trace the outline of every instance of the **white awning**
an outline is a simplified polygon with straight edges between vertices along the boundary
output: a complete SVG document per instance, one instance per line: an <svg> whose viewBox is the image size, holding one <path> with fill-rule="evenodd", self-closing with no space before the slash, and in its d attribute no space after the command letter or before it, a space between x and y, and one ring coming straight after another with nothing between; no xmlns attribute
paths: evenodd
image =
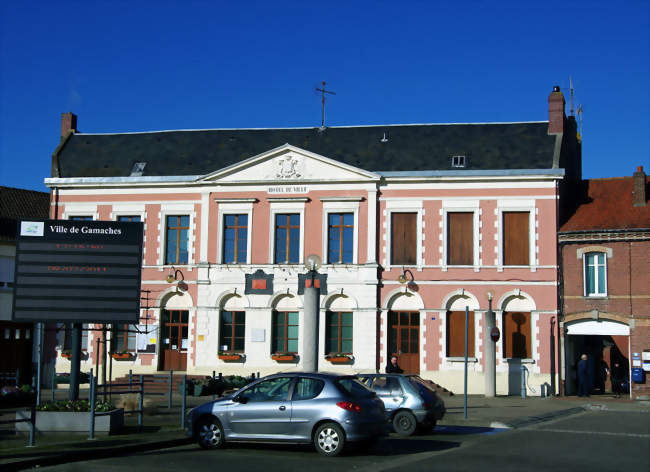
<svg viewBox="0 0 650 472"><path fill-rule="evenodd" d="M568 335L629 335L630 333L629 326L625 324L604 320L600 321L592 320L586 321L579 321L566 326Z"/></svg>

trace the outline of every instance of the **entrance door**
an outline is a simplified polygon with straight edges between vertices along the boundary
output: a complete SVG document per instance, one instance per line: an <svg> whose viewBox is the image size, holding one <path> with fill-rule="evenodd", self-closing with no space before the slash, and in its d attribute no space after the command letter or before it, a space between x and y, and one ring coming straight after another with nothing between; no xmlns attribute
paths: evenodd
<svg viewBox="0 0 650 472"><path fill-rule="evenodd" d="M185 371L187 363L188 323L188 311L176 310L169 311L164 309L162 313L161 332L163 360L162 361L163 370L168 370Z"/></svg>
<svg viewBox="0 0 650 472"><path fill-rule="evenodd" d="M29 323L0 322L0 371L15 373L18 368L20 377L19 383L29 383L31 378L32 360L32 331L33 325Z"/></svg>
<svg viewBox="0 0 650 472"><path fill-rule="evenodd" d="M388 325L389 329L388 334L388 357L396 353L399 359L398 363L405 373L420 374L419 337L419 312L396 312L390 311L388 314Z"/></svg>

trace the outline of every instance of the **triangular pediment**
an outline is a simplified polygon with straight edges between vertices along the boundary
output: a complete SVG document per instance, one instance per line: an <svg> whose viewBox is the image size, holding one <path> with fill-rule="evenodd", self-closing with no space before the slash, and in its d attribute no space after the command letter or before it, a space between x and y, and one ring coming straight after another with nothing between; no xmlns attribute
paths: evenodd
<svg viewBox="0 0 650 472"><path fill-rule="evenodd" d="M379 180L379 175L288 144L268 151L202 177L199 181L206 182L217 181L221 183L257 183L261 181L275 183L312 182L354 182Z"/></svg>

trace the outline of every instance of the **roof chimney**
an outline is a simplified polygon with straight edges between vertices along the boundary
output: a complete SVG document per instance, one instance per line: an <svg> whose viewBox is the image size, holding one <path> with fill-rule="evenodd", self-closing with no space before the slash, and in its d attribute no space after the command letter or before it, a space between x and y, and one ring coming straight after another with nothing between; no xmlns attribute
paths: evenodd
<svg viewBox="0 0 650 472"><path fill-rule="evenodd" d="M565 100L559 86L556 85L548 98L549 106L549 121L548 134L559 134L563 133L565 116Z"/></svg>
<svg viewBox="0 0 650 472"><path fill-rule="evenodd" d="M67 113L62 113L61 118L61 138L63 138L67 135L69 131L77 131L77 116L71 112Z"/></svg>
<svg viewBox="0 0 650 472"><path fill-rule="evenodd" d="M636 207L642 206L646 206L646 199L647 201L646 192L646 175L644 171L642 166L638 166L637 171L633 175L633 206Z"/></svg>

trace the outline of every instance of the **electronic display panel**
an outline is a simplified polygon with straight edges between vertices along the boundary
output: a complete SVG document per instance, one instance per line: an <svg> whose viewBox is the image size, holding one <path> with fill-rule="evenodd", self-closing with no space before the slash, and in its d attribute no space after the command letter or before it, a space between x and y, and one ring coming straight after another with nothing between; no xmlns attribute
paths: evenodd
<svg viewBox="0 0 650 472"><path fill-rule="evenodd" d="M135 324L139 323L142 258L143 224L137 222L59 220L26 220L18 222L13 308L13 321L125 323Z"/></svg>

